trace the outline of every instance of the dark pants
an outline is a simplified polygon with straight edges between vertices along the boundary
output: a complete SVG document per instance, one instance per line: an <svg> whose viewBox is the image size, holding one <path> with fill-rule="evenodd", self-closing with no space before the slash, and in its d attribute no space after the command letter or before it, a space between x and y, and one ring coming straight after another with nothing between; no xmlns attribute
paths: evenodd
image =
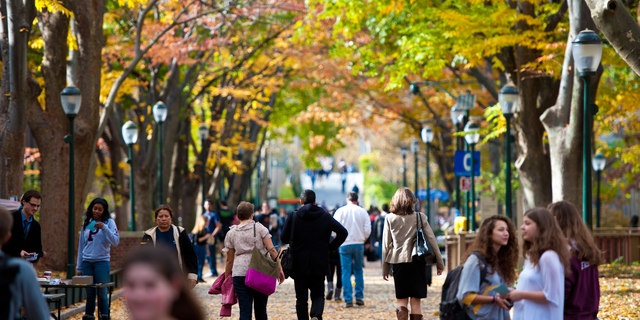
<svg viewBox="0 0 640 320"><path fill-rule="evenodd" d="M245 283L245 276L237 277L233 276L233 286L238 299L239 310L240 310L239 320L252 320L252 309L255 309L255 320L267 320L267 306L268 296L253 289L246 286Z"/></svg>
<svg viewBox="0 0 640 320"><path fill-rule="evenodd" d="M215 238L215 240L214 245L210 245L206 244L209 250L209 254L207 258L211 271L211 273L215 276L219 275L216 269L216 256L217 238Z"/></svg>
<svg viewBox="0 0 640 320"><path fill-rule="evenodd" d="M297 320L308 320L309 316L316 317L320 320L322 320L322 315L324 307L324 275L296 275L294 282L296 297L296 304ZM308 312L308 306L309 292L310 290L311 304L311 310Z"/></svg>
<svg viewBox="0 0 640 320"><path fill-rule="evenodd" d="M327 276L327 282L333 284L333 279L335 273L336 276L336 284L335 288L342 288L342 276L340 260L338 259L336 260L330 259L329 266L329 273Z"/></svg>

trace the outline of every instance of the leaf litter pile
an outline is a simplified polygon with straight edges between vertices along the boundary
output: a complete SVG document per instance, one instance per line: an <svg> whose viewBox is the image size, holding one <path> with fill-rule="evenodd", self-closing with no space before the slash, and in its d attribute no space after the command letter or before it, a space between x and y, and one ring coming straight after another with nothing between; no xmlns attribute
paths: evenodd
<svg viewBox="0 0 640 320"><path fill-rule="evenodd" d="M640 272L640 266L636 264L631 266L612 264L600 266L600 279L601 293L599 319L640 319ZM365 271L365 307L345 308L345 302L325 301L323 319L334 320L375 319L385 320L395 319L395 300L393 280L384 281L381 276L381 270L379 262L371 262L366 264ZM295 306L295 293L292 279L287 279L283 284L278 286L276 292L270 296L267 308L269 319L276 320L289 320L296 319ZM194 290L207 315L207 319L238 319L239 312L237 304L233 306L232 316L228 318L219 317L221 297L207 294L208 289L215 278L207 278L207 283L198 284ZM440 301L440 291L446 275L436 276L434 269L433 286L429 287L427 299L422 301L422 312L425 319L438 319L438 305ZM117 298L112 302L111 311L112 319L130 319L123 298ZM80 320L83 313L79 313L70 319Z"/></svg>

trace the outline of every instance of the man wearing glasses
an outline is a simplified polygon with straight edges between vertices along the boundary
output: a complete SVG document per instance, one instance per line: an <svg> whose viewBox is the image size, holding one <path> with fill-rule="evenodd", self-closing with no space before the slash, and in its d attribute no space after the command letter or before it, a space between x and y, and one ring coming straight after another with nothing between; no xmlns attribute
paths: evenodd
<svg viewBox="0 0 640 320"><path fill-rule="evenodd" d="M11 232L12 236L7 244L3 247L3 251L10 256L22 258L35 264L43 255L41 237L41 228L39 222L34 219L34 214L40 209L42 196L38 191L33 190L29 190L23 194L21 201L21 205L19 209L12 213L13 221L13 226Z"/></svg>

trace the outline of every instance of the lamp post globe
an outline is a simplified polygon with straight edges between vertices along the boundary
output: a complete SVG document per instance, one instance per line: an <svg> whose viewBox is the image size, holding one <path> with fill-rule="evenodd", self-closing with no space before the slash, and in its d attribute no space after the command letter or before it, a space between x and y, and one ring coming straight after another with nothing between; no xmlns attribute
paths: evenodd
<svg viewBox="0 0 640 320"><path fill-rule="evenodd" d="M465 111L458 107L456 103L451 109L450 115L452 122L456 127L461 123L462 123L464 115L465 115Z"/></svg>
<svg viewBox="0 0 640 320"><path fill-rule="evenodd" d="M163 142L164 138L162 130L163 124L166 121L168 113L168 109L163 101L158 101L152 108L154 119L158 125L158 166L157 175L158 179L157 188L158 199L157 202L158 206L164 203L163 190L163 186L164 181L163 176Z"/></svg>
<svg viewBox="0 0 640 320"><path fill-rule="evenodd" d="M422 141L426 144L428 144L432 142L434 137L434 133L432 129L430 127L426 127L421 130L421 137Z"/></svg>
<svg viewBox="0 0 640 320"><path fill-rule="evenodd" d="M201 124L198 129L199 136L201 140L203 140L207 139L208 135L209 128L208 130L208 128L205 124Z"/></svg>
<svg viewBox="0 0 640 320"><path fill-rule="evenodd" d="M581 76L594 75L600 63L602 55L602 40L593 30L586 29L581 31L572 43L572 49L575 67Z"/></svg>
<svg viewBox="0 0 640 320"><path fill-rule="evenodd" d="M594 171L599 172L603 171L606 165L606 159L604 155L600 153L597 153L593 158L592 163Z"/></svg>
<svg viewBox="0 0 640 320"><path fill-rule="evenodd" d="M499 102L502 113L506 116L511 115L519 109L519 94L517 90L513 84L509 83L503 87L500 91L499 96Z"/></svg>
<svg viewBox="0 0 640 320"><path fill-rule="evenodd" d="M479 142L480 137L479 130L480 128L478 124L474 122L468 122L464 129L465 139L470 149L471 159L471 163L470 178L471 182L470 199L471 204L469 218L471 219L468 222L470 226L469 231L473 231L476 229L475 222L475 159L475 154L474 149L475 145Z"/></svg>
<svg viewBox="0 0 640 320"><path fill-rule="evenodd" d="M134 172L133 149L133 145L137 142L138 136L138 129L135 123L129 120L122 127L122 133L123 139L125 143L128 147L128 161L130 169L129 186L130 210L130 226L129 231L136 231L135 214L135 202L134 179Z"/></svg>
<svg viewBox="0 0 640 320"><path fill-rule="evenodd" d="M75 223L75 203L74 148L74 128L73 121L80 109L82 97L78 88L74 86L67 86L61 91L60 96L62 108L69 121L69 135L64 137L64 141L69 144L69 184L68 197L69 201L68 206L68 228L67 277L70 278L75 275L74 257Z"/></svg>

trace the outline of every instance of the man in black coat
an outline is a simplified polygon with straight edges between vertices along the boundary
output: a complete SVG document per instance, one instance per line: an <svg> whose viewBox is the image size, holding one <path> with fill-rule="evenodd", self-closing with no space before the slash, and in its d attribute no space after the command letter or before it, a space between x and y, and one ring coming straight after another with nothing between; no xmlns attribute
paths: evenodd
<svg viewBox="0 0 640 320"><path fill-rule="evenodd" d="M38 221L35 220L34 215L40 208L42 200L42 195L37 191L33 190L29 190L23 194L21 201L21 207L16 211L12 213L13 220L13 224L11 232L12 236L10 240L3 247L3 251L8 255L14 257L20 257L35 264L43 255L41 236L41 227Z"/></svg>
<svg viewBox="0 0 640 320"><path fill-rule="evenodd" d="M292 277L294 281L296 296L296 310L298 320L308 320L310 315L313 319L321 320L324 307L324 279L328 272L329 258L329 250L337 250L347 237L347 230L328 213L323 209L316 205L315 193L311 190L304 190L301 195L300 200L302 207L288 216L280 239L285 244L290 244L293 256L293 268ZM308 313L308 305L309 291L311 298L311 309ZM332 232L336 233L335 239L330 240ZM293 227L293 236L291 235Z"/></svg>

